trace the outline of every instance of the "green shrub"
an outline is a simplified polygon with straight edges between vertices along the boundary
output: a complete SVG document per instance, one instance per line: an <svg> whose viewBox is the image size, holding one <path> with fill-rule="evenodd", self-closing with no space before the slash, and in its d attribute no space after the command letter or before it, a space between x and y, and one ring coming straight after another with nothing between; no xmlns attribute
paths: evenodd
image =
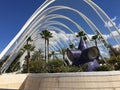
<svg viewBox="0 0 120 90"><path fill-rule="evenodd" d="M110 71L114 69L110 66L112 65L103 65L98 67L97 67L93 70L96 71Z"/></svg>
<svg viewBox="0 0 120 90"><path fill-rule="evenodd" d="M108 63L113 65L118 62L118 60L116 56L113 56L106 60L107 62Z"/></svg>
<svg viewBox="0 0 120 90"><path fill-rule="evenodd" d="M120 61L118 64L117 62L114 66L115 70L120 70Z"/></svg>
<svg viewBox="0 0 120 90"><path fill-rule="evenodd" d="M69 72L70 67L68 66L66 66L62 65L61 68L61 72Z"/></svg>
<svg viewBox="0 0 120 90"><path fill-rule="evenodd" d="M45 61L41 60L37 61L39 60L34 60L36 61L30 61L30 72L33 73L46 73L48 71L46 69L47 65Z"/></svg>
<svg viewBox="0 0 120 90"><path fill-rule="evenodd" d="M50 73L64 72L81 72L82 70L82 68L81 67L73 66L65 66L63 61L58 59L50 61L49 61L47 65L48 71Z"/></svg>
<svg viewBox="0 0 120 90"><path fill-rule="evenodd" d="M70 66L69 69L68 73L69 72L81 72L82 71L82 67L78 66Z"/></svg>
<svg viewBox="0 0 120 90"><path fill-rule="evenodd" d="M47 63L48 72L51 73L62 72L62 71L64 64L62 60L56 59L57 60L52 60Z"/></svg>
<svg viewBox="0 0 120 90"><path fill-rule="evenodd" d="M31 61L30 61L29 65L30 73L47 73L47 68L46 70L47 66L47 65L45 61L43 60L33 60ZM27 72L26 65L24 65L23 72L24 73L26 73Z"/></svg>
<svg viewBox="0 0 120 90"><path fill-rule="evenodd" d="M89 64L87 63L82 65L80 66L82 66L82 70L87 72L88 70L88 68Z"/></svg>
<svg viewBox="0 0 120 90"><path fill-rule="evenodd" d="M105 65L106 59L105 60L101 59L97 61L99 62L98 63L103 65L104 63Z"/></svg>
<svg viewBox="0 0 120 90"><path fill-rule="evenodd" d="M110 57L110 58L106 60L108 64L112 65L110 66L113 67L114 70L120 70L120 56L114 56Z"/></svg>

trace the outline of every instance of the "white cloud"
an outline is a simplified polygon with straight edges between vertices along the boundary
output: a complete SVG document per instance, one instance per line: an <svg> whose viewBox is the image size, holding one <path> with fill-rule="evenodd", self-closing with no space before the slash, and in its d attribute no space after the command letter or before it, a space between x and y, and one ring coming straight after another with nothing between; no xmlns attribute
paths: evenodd
<svg viewBox="0 0 120 90"><path fill-rule="evenodd" d="M69 44L71 43L72 40L76 45L79 41L80 40L77 40L73 34L66 33L62 32L58 32L60 33L53 31L49 31L52 33L53 37L53 38L50 39L50 44L54 46L58 45L59 44L60 46L60 43L54 40L57 40L61 42L63 44L59 47L63 47L65 45L66 47L66 43L70 43ZM38 48L42 48L44 50L45 43L44 39L42 39L39 35L39 38L38 39L34 41L34 45ZM105 35L105 34L102 35L106 40L112 38L112 35L110 34L112 34L116 37L120 37L120 36L117 31L112 31L112 33ZM104 50L100 50L102 55L107 56L108 55L107 52L106 54ZM91 41L86 42L88 43L88 46L91 46L92 42L94 45L94 40L93 42ZM91 39L93 35L94 34L88 34L89 38ZM102 46L101 42L98 42L98 46L101 47ZM35 36L34 34L33 37L38 36L36 32ZM116 18L113 18L114 21ZM70 42L70 38L71 40Z"/></svg>
<svg viewBox="0 0 120 90"><path fill-rule="evenodd" d="M116 37L120 36L118 32L118 31L114 31L113 30L110 34L111 37L112 35ZM119 33L120 31L119 29Z"/></svg>
<svg viewBox="0 0 120 90"><path fill-rule="evenodd" d="M120 24L118 24L118 28L120 29Z"/></svg>
<svg viewBox="0 0 120 90"><path fill-rule="evenodd" d="M110 21L106 21L105 23L105 27L113 27L112 22L115 26L116 25L115 20L117 19L116 16L115 17L111 19L112 23Z"/></svg>
<svg viewBox="0 0 120 90"><path fill-rule="evenodd" d="M108 38L113 38L113 36L117 38L118 39L120 39L120 35L117 30L113 29L111 33L105 36L105 38L110 39ZM120 23L118 24L115 22L117 19L116 15L115 17L110 20L112 21L114 25L118 27L120 33ZM111 27L109 28L113 27L113 26L110 21L106 22L108 21L105 22L105 27Z"/></svg>
<svg viewBox="0 0 120 90"><path fill-rule="evenodd" d="M115 17L110 20L115 21L117 19L116 15Z"/></svg>

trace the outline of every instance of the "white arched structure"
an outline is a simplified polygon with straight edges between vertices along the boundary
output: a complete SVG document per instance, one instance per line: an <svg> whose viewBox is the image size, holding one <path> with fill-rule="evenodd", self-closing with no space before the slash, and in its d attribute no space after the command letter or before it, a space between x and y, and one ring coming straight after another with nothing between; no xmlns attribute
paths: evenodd
<svg viewBox="0 0 120 90"><path fill-rule="evenodd" d="M79 31L83 31L87 34L88 42L91 39L88 34L82 26L83 25L78 24L78 23L67 16L61 14L57 14L54 12L62 10L68 10L68 11L76 13L78 16L82 18L82 19L87 25L90 29L91 32L95 34L100 33L98 34L102 37L106 44L107 44L111 43L106 39L104 38L103 34L97 26L87 16L79 10L73 8L68 6L60 5L62 6L56 5L55 5L52 3L57 2L57 0L46 0L33 14L28 20L19 32L8 45L1 53L0 56L0 62L4 60L4 58L8 53L9 57L6 61L1 68L1 72L5 72L13 61L16 56L18 51L23 47L28 37L32 36L33 34L41 32L41 31L46 29L57 32L60 32L65 35L64 36L68 37L67 34L68 31L78 43L80 39L76 38L76 32L69 27L71 26L65 25L67 24L61 22L56 19L59 19L66 20L73 24L78 30L79 33ZM105 21L101 14L103 14L110 22L118 33L120 36L120 33L118 29L113 23L105 12L91 0L82 0L91 7L97 14L103 22L104 24L105 22ZM67 49L69 46L69 44L65 38L59 38L59 40L52 38L61 46L56 45L55 48L53 42L50 47L51 48L55 50L57 48L59 48L61 50L63 42L66 46ZM117 45L120 45L120 41L113 35L112 36L115 41L116 41ZM76 43L70 38L68 38L71 44L76 45ZM109 27L107 27L109 32L112 34L111 32L112 32ZM66 32L63 30L60 28L65 28L66 30ZM54 25L58 25L58 27L56 26ZM102 44L104 48L105 48L103 44ZM52 6L51 4L53 4L54 5ZM56 36L58 35L56 34L55 34ZM93 45L93 44L94 43L90 44Z"/></svg>

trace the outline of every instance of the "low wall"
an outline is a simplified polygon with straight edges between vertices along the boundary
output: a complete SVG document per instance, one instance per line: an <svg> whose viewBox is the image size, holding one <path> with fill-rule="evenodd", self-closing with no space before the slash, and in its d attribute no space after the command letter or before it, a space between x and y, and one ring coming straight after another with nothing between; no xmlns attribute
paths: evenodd
<svg viewBox="0 0 120 90"><path fill-rule="evenodd" d="M0 90L8 90L8 89L13 90L16 89L14 90L19 89L22 87L25 87L22 85L26 85L24 84L28 75L26 74L2 74L4 75L0 75ZM21 90L22 90L22 89L21 88Z"/></svg>
<svg viewBox="0 0 120 90"><path fill-rule="evenodd" d="M0 78L0 88L18 89L21 90L120 90L120 72L118 71L111 71L109 72L89 72L71 73L65 73L45 74L28 74L30 75L25 74L7 75L1 75ZM2 79L2 83L1 81Z"/></svg>

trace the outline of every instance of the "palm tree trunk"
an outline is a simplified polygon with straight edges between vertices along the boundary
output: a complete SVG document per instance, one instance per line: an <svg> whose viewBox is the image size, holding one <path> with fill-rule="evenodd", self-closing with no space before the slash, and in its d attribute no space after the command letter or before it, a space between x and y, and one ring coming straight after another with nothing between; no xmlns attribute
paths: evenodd
<svg viewBox="0 0 120 90"><path fill-rule="evenodd" d="M45 41L45 60L47 63L46 56L46 38Z"/></svg>
<svg viewBox="0 0 120 90"><path fill-rule="evenodd" d="M29 62L30 54L29 50L27 50L27 73L29 73ZM28 42L27 40L27 44L28 46Z"/></svg>
<svg viewBox="0 0 120 90"><path fill-rule="evenodd" d="M49 59L49 39L47 39L47 47L48 51L47 49L48 53L47 52L48 55L48 61Z"/></svg>
<svg viewBox="0 0 120 90"><path fill-rule="evenodd" d="M63 60L65 60L65 55L63 53Z"/></svg>
<svg viewBox="0 0 120 90"><path fill-rule="evenodd" d="M53 53L53 61L55 59L55 55Z"/></svg>
<svg viewBox="0 0 120 90"><path fill-rule="evenodd" d="M97 48L97 40L95 38L95 44Z"/></svg>
<svg viewBox="0 0 120 90"><path fill-rule="evenodd" d="M29 67L30 56L30 52L31 51L27 50L27 73L29 73L30 72Z"/></svg>
<svg viewBox="0 0 120 90"><path fill-rule="evenodd" d="M65 60L65 51L63 51L63 60Z"/></svg>

